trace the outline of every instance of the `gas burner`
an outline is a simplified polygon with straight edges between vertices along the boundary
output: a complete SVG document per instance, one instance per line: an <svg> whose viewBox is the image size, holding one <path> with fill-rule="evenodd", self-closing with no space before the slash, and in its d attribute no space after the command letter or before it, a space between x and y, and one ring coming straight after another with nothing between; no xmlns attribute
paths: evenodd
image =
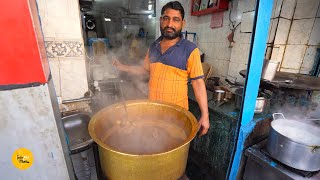
<svg viewBox="0 0 320 180"><path fill-rule="evenodd" d="M266 155L271 159L277 164L280 166L281 166L295 173L307 178L311 177L316 174L320 172L320 171L311 172L309 171L305 171L293 168L284 164L281 162L275 159L269 154L265 148L262 148L260 151Z"/></svg>
<svg viewBox="0 0 320 180"><path fill-rule="evenodd" d="M269 179L276 180L320 180L320 171L313 172L309 172L295 169L284 164L278 161L271 157L267 151L265 150L266 140L265 140L245 150L245 155L247 158L243 179L246 180L253 180L257 179L262 180L271 180Z"/></svg>

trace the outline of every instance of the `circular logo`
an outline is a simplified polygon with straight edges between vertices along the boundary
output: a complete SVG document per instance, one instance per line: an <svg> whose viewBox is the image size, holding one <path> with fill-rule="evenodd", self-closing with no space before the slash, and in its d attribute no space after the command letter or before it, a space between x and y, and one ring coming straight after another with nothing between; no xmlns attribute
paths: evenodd
<svg viewBox="0 0 320 180"><path fill-rule="evenodd" d="M21 170L24 170L30 167L33 163L33 156L31 151L25 148L19 148L13 153L12 158L12 162L15 167Z"/></svg>

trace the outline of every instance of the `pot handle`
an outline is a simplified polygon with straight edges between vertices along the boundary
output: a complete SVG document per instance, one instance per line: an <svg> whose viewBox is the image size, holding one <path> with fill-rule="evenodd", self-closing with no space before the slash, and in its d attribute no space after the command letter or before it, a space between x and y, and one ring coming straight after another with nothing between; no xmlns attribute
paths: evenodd
<svg viewBox="0 0 320 180"><path fill-rule="evenodd" d="M311 151L312 153L316 153L320 148L320 146L313 146Z"/></svg>
<svg viewBox="0 0 320 180"><path fill-rule="evenodd" d="M273 116L273 120L274 120L278 119L276 117L276 115L280 115L282 118L280 119L286 119L282 113L273 113L272 116Z"/></svg>

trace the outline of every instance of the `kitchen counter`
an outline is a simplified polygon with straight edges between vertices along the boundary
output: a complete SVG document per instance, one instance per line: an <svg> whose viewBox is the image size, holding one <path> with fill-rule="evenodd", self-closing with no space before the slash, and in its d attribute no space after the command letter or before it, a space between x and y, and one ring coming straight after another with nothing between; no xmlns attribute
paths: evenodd
<svg viewBox="0 0 320 180"><path fill-rule="evenodd" d="M200 177L192 178L192 172L196 172L194 163L202 170L209 174L211 179L225 179L229 163L233 149L234 141L239 114L239 110L236 109L233 102L227 102L218 107L208 102L210 127L207 135L201 137L197 137L192 141L190 149L189 162L187 168L188 175L194 180ZM245 145L247 147L266 137L271 117L271 114L256 114L253 119L257 122L256 127L252 134L247 139ZM198 120L201 114L191 85L190 84L188 93L189 99L189 111L193 113Z"/></svg>
<svg viewBox="0 0 320 180"><path fill-rule="evenodd" d="M280 71L276 72L276 73L273 81L261 80L261 84L267 85L271 86L275 88L287 88L292 89L303 90L320 91L320 77L311 76L307 75L293 73L285 72L278 72ZM246 70L242 70L239 72L241 76L245 77L247 73L247 71ZM289 80L292 82L290 83L284 82L286 81L284 80Z"/></svg>

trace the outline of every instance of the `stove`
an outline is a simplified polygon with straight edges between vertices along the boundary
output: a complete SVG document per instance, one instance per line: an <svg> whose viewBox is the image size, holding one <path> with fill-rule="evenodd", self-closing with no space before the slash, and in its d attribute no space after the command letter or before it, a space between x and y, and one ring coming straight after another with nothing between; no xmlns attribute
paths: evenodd
<svg viewBox="0 0 320 180"><path fill-rule="evenodd" d="M245 167L243 179L246 180L303 180L320 180L320 171L314 172L310 172L298 170L291 167L289 167L274 159L269 155L265 149L266 141L265 140L245 150L245 155L247 159Z"/></svg>

